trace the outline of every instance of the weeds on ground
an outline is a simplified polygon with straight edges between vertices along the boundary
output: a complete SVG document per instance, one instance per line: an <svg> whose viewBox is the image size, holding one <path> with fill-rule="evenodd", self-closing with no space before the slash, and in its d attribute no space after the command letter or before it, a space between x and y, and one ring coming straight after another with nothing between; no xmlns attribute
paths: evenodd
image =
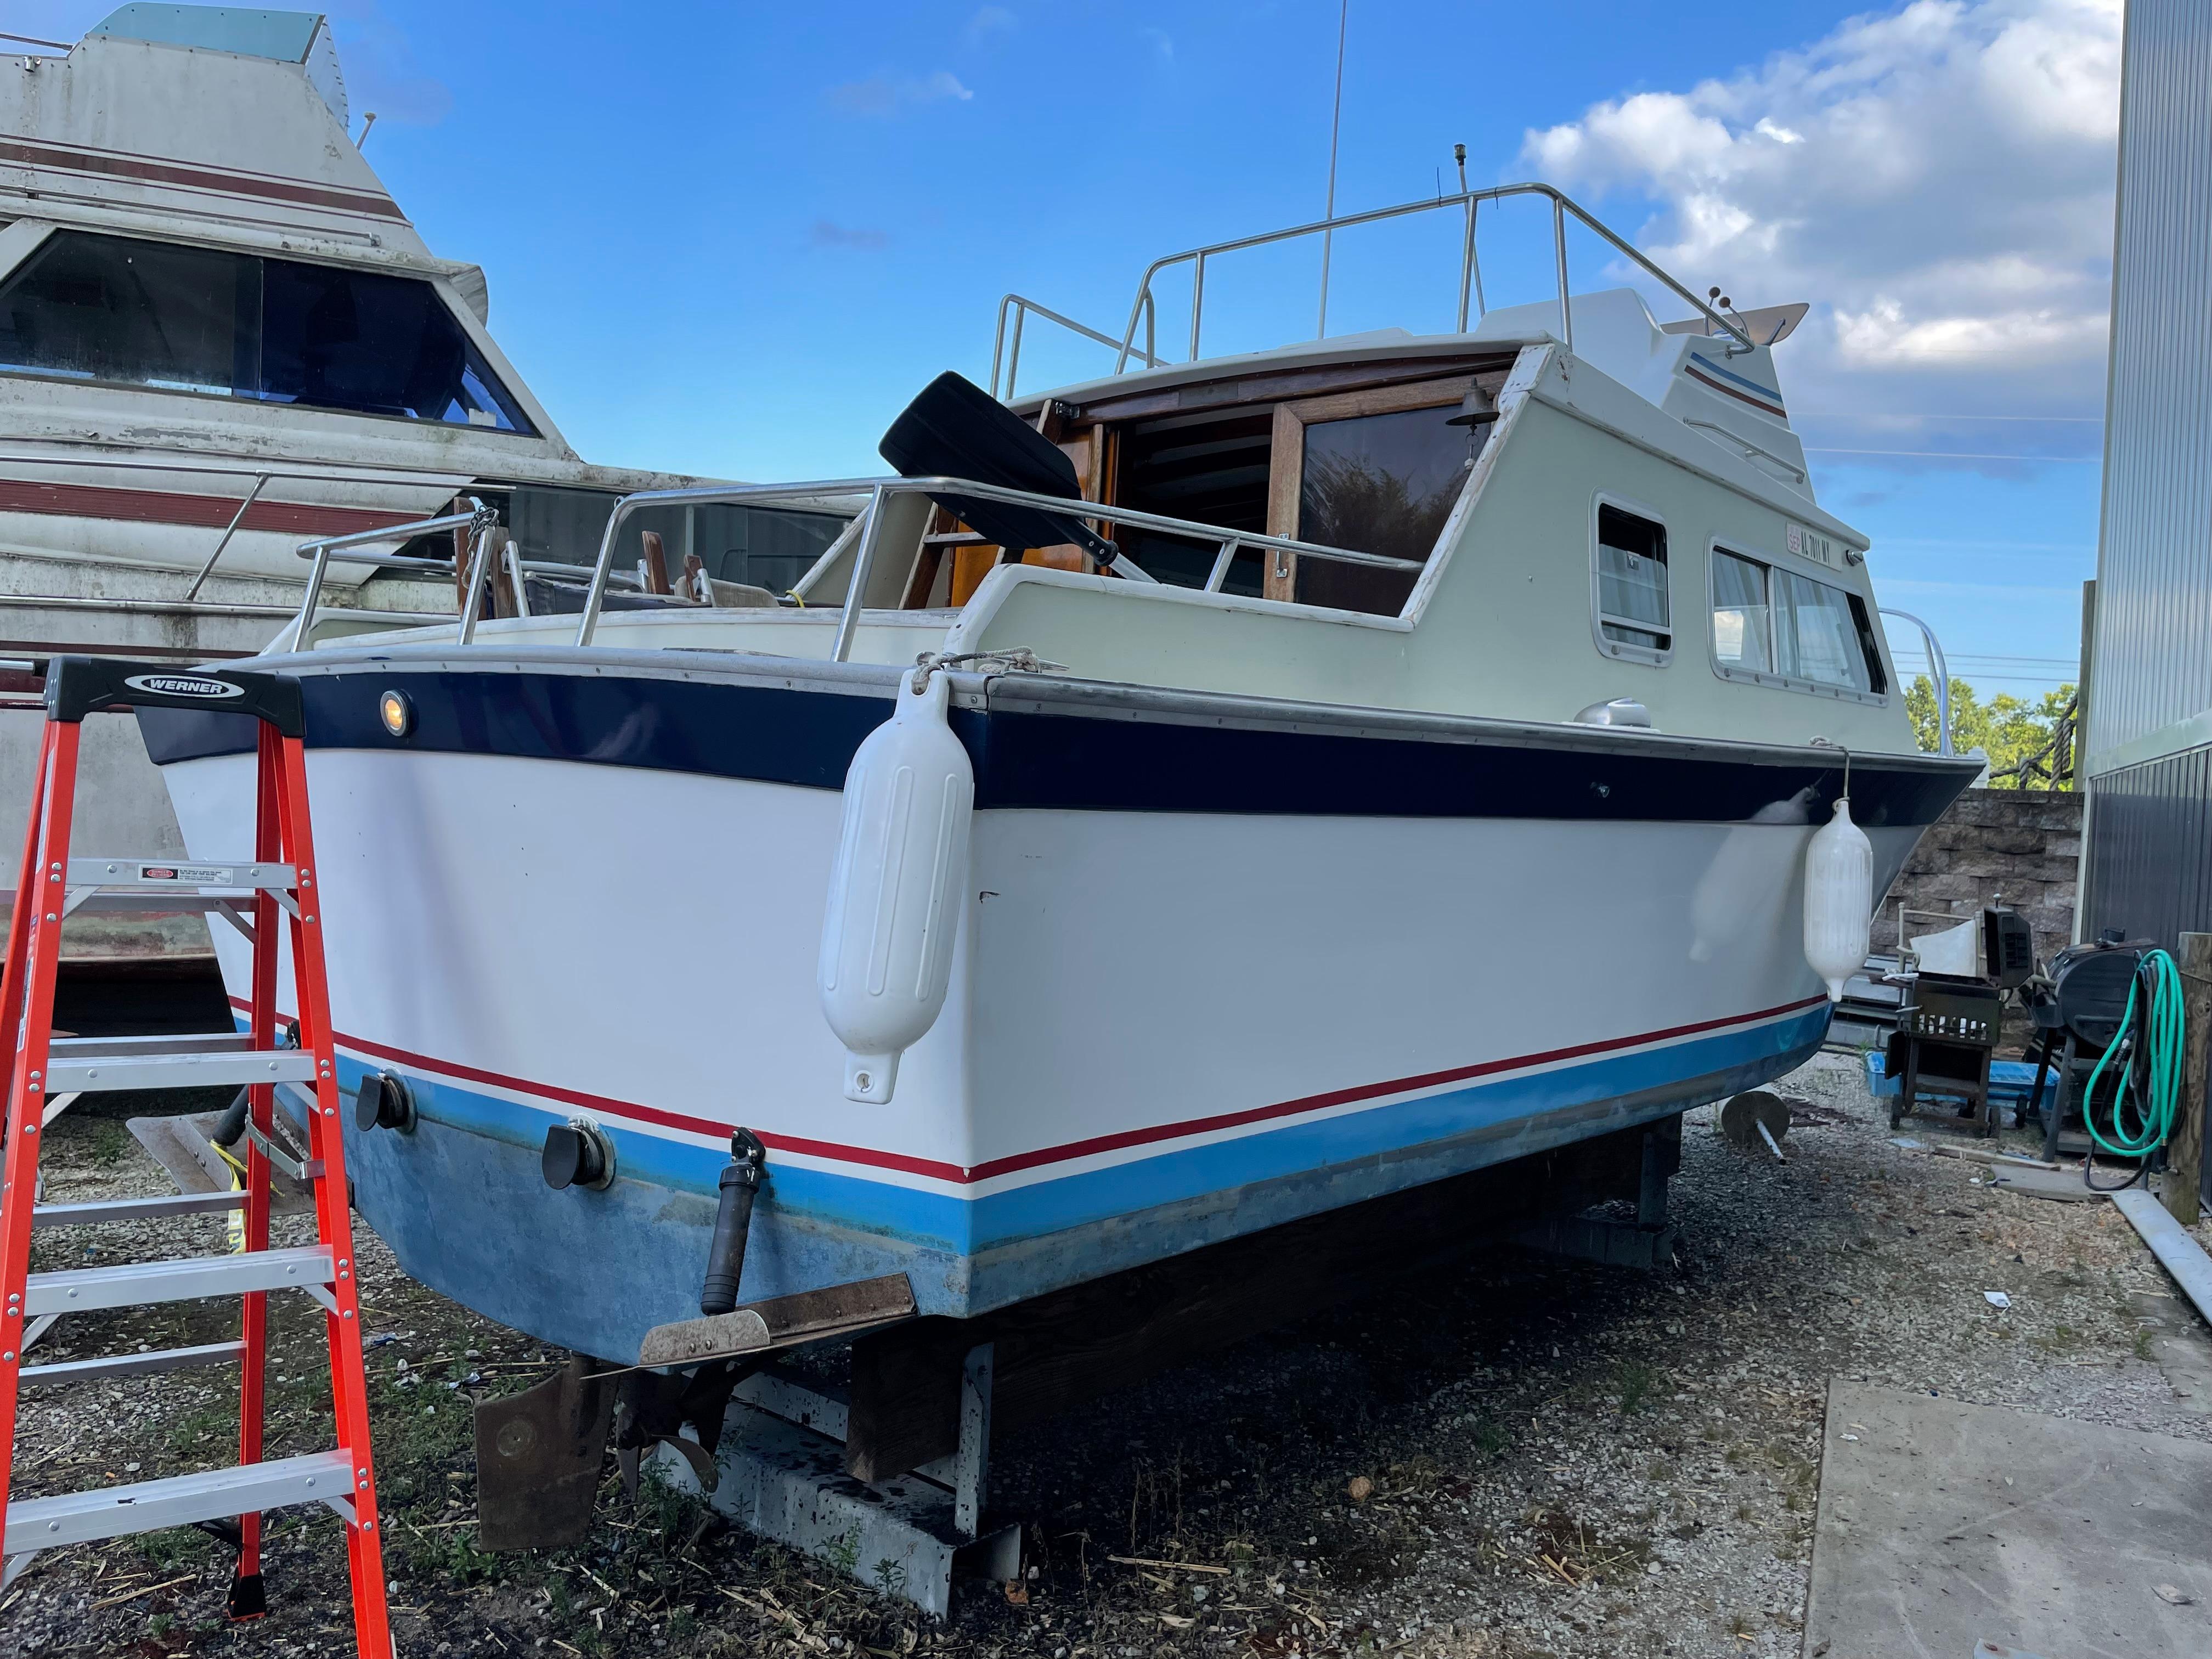
<svg viewBox="0 0 2212 1659"><path fill-rule="evenodd" d="M123 1125L111 1119L90 1119L88 1154L90 1161L97 1165L112 1168L119 1162L131 1144L131 1139Z"/></svg>
<svg viewBox="0 0 2212 1659"><path fill-rule="evenodd" d="M1633 1415L1646 1408L1654 1395L1668 1384L1668 1378L1656 1368L1640 1362L1630 1361L1620 1367L1616 1377L1620 1412L1624 1416Z"/></svg>

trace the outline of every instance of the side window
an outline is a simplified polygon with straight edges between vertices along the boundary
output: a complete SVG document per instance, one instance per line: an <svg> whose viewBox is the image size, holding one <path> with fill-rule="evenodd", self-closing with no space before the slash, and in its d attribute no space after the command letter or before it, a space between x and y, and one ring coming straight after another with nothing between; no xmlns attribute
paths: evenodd
<svg viewBox="0 0 2212 1659"><path fill-rule="evenodd" d="M1869 618L1863 599L1828 584L1716 547L1712 562L1712 635L1716 664L1725 677L1778 676L1814 687L1843 689L1876 696L1887 689Z"/></svg>
<svg viewBox="0 0 2212 1659"><path fill-rule="evenodd" d="M1840 685L1863 691L1870 690L1866 663L1844 592L1788 571L1771 572L1777 657L1782 673L1823 685Z"/></svg>
<svg viewBox="0 0 2212 1659"><path fill-rule="evenodd" d="M1723 665L1754 672L1773 672L1766 567L1716 549L1713 557L1713 628L1716 658Z"/></svg>
<svg viewBox="0 0 2212 1659"><path fill-rule="evenodd" d="M1608 654L1655 661L1663 659L1672 647L1667 535L1663 525L1628 510L1602 502L1597 507L1595 532L1595 608L1601 641Z"/></svg>
<svg viewBox="0 0 2212 1659"><path fill-rule="evenodd" d="M0 289L0 368L514 432L534 430L428 282L397 276L72 231L54 234Z"/></svg>

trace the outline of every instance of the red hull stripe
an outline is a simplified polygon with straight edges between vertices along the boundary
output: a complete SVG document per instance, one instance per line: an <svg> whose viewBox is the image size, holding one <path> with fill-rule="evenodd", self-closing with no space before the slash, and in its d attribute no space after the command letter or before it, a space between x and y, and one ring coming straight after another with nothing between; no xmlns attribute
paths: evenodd
<svg viewBox="0 0 2212 1659"><path fill-rule="evenodd" d="M1786 410L1780 406L1748 394L1743 391L1699 372L1694 365L1686 364L1683 373L1702 385L1727 395L1776 417L1787 419Z"/></svg>
<svg viewBox="0 0 2212 1659"><path fill-rule="evenodd" d="M0 511L142 523L179 525L222 531L237 512L240 498L0 478ZM411 521L420 514L260 499L253 501L240 526L241 530L307 535L353 533Z"/></svg>
<svg viewBox="0 0 2212 1659"><path fill-rule="evenodd" d="M832 1161L888 1169L967 1186L1001 1175L1136 1146L1194 1136L1385 1097L1749 1024L1804 1010L1825 1000L1817 995L1761 1011L1340 1090L1229 1114L1127 1131L1010 1156L969 1168L896 1153L765 1133L760 1138L771 1148ZM582 1109L717 1139L727 1135L730 1125L491 1072L337 1033L337 1045L377 1058L502 1089L532 1094ZM251 1012L245 1000L233 996L234 1007Z"/></svg>
<svg viewBox="0 0 2212 1659"><path fill-rule="evenodd" d="M0 161L40 167L54 167L144 183L173 185L230 194L336 210L404 222L406 217L389 197L264 175L252 175L212 170L129 153L58 146L19 139L0 140Z"/></svg>

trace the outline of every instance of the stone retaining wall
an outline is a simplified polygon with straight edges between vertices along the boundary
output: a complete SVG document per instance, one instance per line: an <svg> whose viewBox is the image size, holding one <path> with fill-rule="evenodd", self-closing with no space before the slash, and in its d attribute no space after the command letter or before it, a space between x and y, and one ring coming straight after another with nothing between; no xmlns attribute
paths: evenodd
<svg viewBox="0 0 2212 1659"><path fill-rule="evenodd" d="M1885 954L1895 947L1898 900L1916 910L1948 911L1963 918L1997 898L2029 918L2039 963L2069 942L2072 932L2081 823L2081 796L2072 792L1974 788L1965 793L1922 838L1879 910L1873 927L1873 950Z"/></svg>

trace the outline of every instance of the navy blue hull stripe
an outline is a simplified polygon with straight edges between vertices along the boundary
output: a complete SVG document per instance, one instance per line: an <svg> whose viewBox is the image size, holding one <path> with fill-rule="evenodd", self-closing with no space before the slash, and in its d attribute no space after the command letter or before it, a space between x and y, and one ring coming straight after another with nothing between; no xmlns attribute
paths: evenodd
<svg viewBox="0 0 2212 1659"><path fill-rule="evenodd" d="M1613 752L955 708L951 720L976 766L976 807L1336 816L1737 823L1796 798L1817 823L1842 786L1841 761L1752 759ZM840 788L855 748L889 714L888 699L738 684L550 673L372 671L302 676L309 748L483 754L665 770L832 790ZM1865 826L1925 827L1963 787L1959 771L1888 766L1865 756L1852 763L1853 817ZM147 708L137 713L150 755L159 765L252 748L252 722L232 715ZM379 694L395 684L413 702L413 729L394 739L379 718Z"/></svg>

